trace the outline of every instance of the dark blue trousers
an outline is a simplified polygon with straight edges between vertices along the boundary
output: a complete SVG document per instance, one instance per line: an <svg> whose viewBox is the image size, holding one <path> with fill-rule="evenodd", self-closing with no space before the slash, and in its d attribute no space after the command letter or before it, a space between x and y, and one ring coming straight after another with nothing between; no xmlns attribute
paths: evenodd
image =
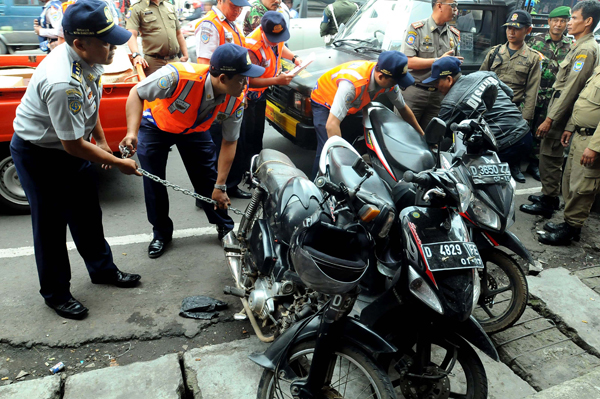
<svg viewBox="0 0 600 399"><path fill-rule="evenodd" d="M499 157L502 162L507 162L511 166L515 166L520 168L521 161L527 160L532 148L533 142L533 137L530 131L524 137L514 144L497 153Z"/></svg>
<svg viewBox="0 0 600 399"><path fill-rule="evenodd" d="M314 178L318 172L320 156L325 143L328 139L328 136L326 128L326 123L330 113L329 109L311 100L314 127L316 132L317 142L316 157L313 165L312 176ZM364 130L362 122L362 111L355 114L349 114L345 117L340 126L343 138L351 144L352 144L355 139L364 133Z"/></svg>
<svg viewBox="0 0 600 399"><path fill-rule="evenodd" d="M211 197L217 177L217 158L215 146L208 131L188 134L175 134L162 131L143 118L139 131L137 152L141 167L148 172L166 180L166 167L170 147L176 145L180 154L189 177L196 193L209 198ZM148 219L153 227L153 235L155 239L171 240L173 232L173 223L169 216L169 202L167 188L163 185L144 177L144 191ZM235 227L234 222L225 210L214 210L214 205L203 202L203 208L211 224L223 224L231 228Z"/></svg>
<svg viewBox="0 0 600 399"><path fill-rule="evenodd" d="M240 184L245 171L249 170L249 163L246 164L247 155L245 153L245 137L246 137L243 127L240 130L240 135L237 141L235 157L228 175L226 183L228 189L236 188ZM209 131L216 148L216 157L218 158L220 151L223 137L222 136L222 125L219 123L213 123L210 128Z"/></svg>
<svg viewBox="0 0 600 399"><path fill-rule="evenodd" d="M44 298L53 303L60 304L71 298L70 289L71 272L66 243L66 227L68 226L79 253L82 257L92 279L99 278L116 273L118 269L114 263L111 250L104 237L102 222L102 215L97 192L97 183L94 170L90 162L70 155L61 150L46 149L35 145L21 139L15 134L12 139L10 148L19 178L31 207L35 255L41 288L40 292Z"/></svg>

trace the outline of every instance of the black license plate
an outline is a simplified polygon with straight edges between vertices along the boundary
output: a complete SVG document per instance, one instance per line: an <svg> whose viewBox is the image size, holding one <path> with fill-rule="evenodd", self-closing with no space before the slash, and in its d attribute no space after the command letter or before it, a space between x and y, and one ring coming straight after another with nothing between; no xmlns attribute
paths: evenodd
<svg viewBox="0 0 600 399"><path fill-rule="evenodd" d="M474 184L493 184L510 182L511 176L510 169L508 163L483 163L481 164L473 164L469 165L468 169L471 175Z"/></svg>
<svg viewBox="0 0 600 399"><path fill-rule="evenodd" d="M441 243L423 244L422 247L424 256L431 271L442 270L448 270L464 268L483 268L484 266L476 245L471 242L439 242Z"/></svg>

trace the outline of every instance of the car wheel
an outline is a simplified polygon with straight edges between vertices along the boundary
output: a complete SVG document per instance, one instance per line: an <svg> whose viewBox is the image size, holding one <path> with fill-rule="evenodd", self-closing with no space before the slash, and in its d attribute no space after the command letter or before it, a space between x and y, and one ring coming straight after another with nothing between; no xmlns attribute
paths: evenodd
<svg viewBox="0 0 600 399"><path fill-rule="evenodd" d="M6 149L0 151L0 205L16 213L30 213L30 207L23 188L21 184L11 155L7 147Z"/></svg>

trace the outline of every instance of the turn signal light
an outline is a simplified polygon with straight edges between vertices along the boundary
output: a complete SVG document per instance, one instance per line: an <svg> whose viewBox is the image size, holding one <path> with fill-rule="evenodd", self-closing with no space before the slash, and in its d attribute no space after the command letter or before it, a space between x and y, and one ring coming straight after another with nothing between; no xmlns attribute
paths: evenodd
<svg viewBox="0 0 600 399"><path fill-rule="evenodd" d="M359 214L359 216L361 220L367 223L372 221L374 219L380 214L380 210L376 207L372 205L365 205L360 209Z"/></svg>

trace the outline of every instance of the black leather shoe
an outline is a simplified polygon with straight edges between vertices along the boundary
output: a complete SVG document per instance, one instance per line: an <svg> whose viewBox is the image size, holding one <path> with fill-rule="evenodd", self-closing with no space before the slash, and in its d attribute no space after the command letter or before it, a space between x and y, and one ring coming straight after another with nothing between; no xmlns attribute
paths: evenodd
<svg viewBox="0 0 600 399"><path fill-rule="evenodd" d="M545 203L541 202L537 202L532 204L523 204L520 206L520 210L525 213L533 215L539 215L549 219L551 218L554 212L553 208Z"/></svg>
<svg viewBox="0 0 600 399"><path fill-rule="evenodd" d="M525 172L532 176L535 180L540 181L541 181L540 172L539 173L539 168L537 165L533 164L530 163Z"/></svg>
<svg viewBox="0 0 600 399"><path fill-rule="evenodd" d="M153 259L159 257L165 252L167 244L171 241L167 240L153 239L149 245L148 248L148 256Z"/></svg>
<svg viewBox="0 0 600 399"><path fill-rule="evenodd" d="M517 166L510 166L510 171L512 176L517 182L521 183L525 183L527 181L526 180L519 167Z"/></svg>
<svg viewBox="0 0 600 399"><path fill-rule="evenodd" d="M538 239L541 243L549 245L557 246L566 245L570 245L572 240L579 241L580 239L581 228L576 228L565 223L557 226L562 226L555 231L545 234L540 234Z"/></svg>
<svg viewBox="0 0 600 399"><path fill-rule="evenodd" d="M563 229L566 222L556 224L556 223L551 222L547 222L543 227L545 231L551 232L555 232L561 229Z"/></svg>
<svg viewBox="0 0 600 399"><path fill-rule="evenodd" d="M80 320L86 317L88 313L88 309L81 304L80 302L73 298L63 303L59 304L54 304L45 299L46 305L53 309L59 316L70 319Z"/></svg>
<svg viewBox="0 0 600 399"><path fill-rule="evenodd" d="M233 187L235 188L227 189L227 193L229 197L232 197L244 199L248 199L252 197L252 193L241 190L239 187Z"/></svg>
<svg viewBox="0 0 600 399"><path fill-rule="evenodd" d="M223 224L220 224L216 226L218 234L218 238L220 242L232 229L227 226Z"/></svg>
<svg viewBox="0 0 600 399"><path fill-rule="evenodd" d="M560 201L558 197L547 197L554 210L558 210L560 206ZM544 195L528 195L528 200L534 203L544 201Z"/></svg>
<svg viewBox="0 0 600 399"><path fill-rule="evenodd" d="M103 284L112 285L116 286L120 288L130 288L134 287L138 284L142 277L138 274L133 274L120 271L117 271L115 275L99 278L92 279L92 284Z"/></svg>

